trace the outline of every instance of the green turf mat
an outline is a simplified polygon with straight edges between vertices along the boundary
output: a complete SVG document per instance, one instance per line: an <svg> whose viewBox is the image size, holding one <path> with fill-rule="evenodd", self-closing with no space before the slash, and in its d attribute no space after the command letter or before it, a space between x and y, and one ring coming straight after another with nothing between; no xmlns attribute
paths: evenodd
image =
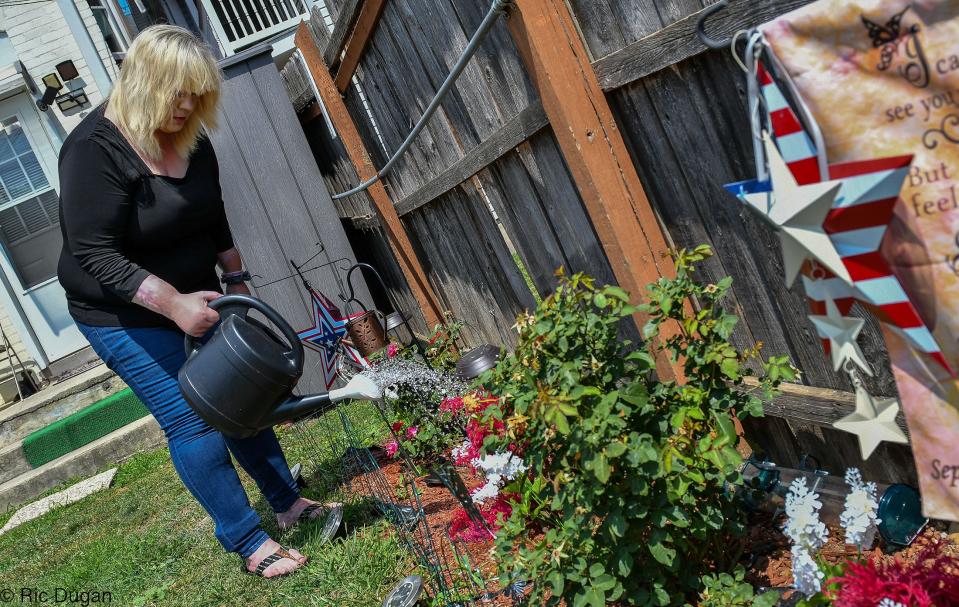
<svg viewBox="0 0 959 607"><path fill-rule="evenodd" d="M28 462L35 468L77 449L147 415L148 411L131 390L127 388L46 427L32 433L23 440L23 451Z"/></svg>

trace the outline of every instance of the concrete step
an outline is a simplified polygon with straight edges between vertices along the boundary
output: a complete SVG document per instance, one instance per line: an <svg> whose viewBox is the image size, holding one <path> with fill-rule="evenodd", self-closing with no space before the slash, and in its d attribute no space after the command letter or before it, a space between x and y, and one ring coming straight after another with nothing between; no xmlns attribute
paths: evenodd
<svg viewBox="0 0 959 607"><path fill-rule="evenodd" d="M101 364L65 381L52 385L21 401L0 409L0 449L17 443L29 434L113 394L127 387L109 368Z"/></svg>
<svg viewBox="0 0 959 607"><path fill-rule="evenodd" d="M18 441L10 445L0 448L0 484L32 470L32 467L26 458L22 446L22 441Z"/></svg>
<svg viewBox="0 0 959 607"><path fill-rule="evenodd" d="M26 503L38 495L71 479L90 476L106 466L121 462L139 452L151 449L164 444L165 439L157 423L152 416L147 416L36 469L26 471L0 484L0 510Z"/></svg>

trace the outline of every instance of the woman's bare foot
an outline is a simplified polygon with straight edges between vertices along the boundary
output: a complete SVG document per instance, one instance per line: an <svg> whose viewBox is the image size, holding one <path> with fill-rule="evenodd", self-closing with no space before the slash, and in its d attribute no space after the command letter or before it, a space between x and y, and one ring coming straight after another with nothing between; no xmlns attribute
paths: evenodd
<svg viewBox="0 0 959 607"><path fill-rule="evenodd" d="M262 572L262 577L270 578L291 573L305 564L308 559L298 551L293 549L289 549L288 553L292 558L283 557L268 565ZM245 560L247 570L253 574L262 561L283 547L275 541L269 538L249 557Z"/></svg>
<svg viewBox="0 0 959 607"><path fill-rule="evenodd" d="M312 505L321 506L311 512L308 520L313 520L326 514L330 508L340 505L335 503L321 504L312 500L301 497L300 496L290 509L285 512L277 514L277 522L280 530L285 530L297 524L301 515L306 509Z"/></svg>

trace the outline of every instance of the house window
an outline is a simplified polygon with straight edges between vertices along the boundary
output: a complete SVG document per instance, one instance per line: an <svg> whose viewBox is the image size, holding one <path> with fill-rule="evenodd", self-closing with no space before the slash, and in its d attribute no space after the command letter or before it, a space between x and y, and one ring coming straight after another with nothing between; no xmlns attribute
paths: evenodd
<svg viewBox="0 0 959 607"><path fill-rule="evenodd" d="M28 140L17 118L12 117L0 122L0 192L0 204L18 200L47 188L50 185Z"/></svg>
<svg viewBox="0 0 959 607"><path fill-rule="evenodd" d="M56 266L62 242L59 226L58 199L56 191L52 188L20 123L16 116L0 121L0 237L19 276L22 286L26 289L52 278L56 273Z"/></svg>
<svg viewBox="0 0 959 607"><path fill-rule="evenodd" d="M118 26L114 22L113 17L103 0L86 0L92 12L101 33L111 53L120 53L125 51L125 47L123 39Z"/></svg>

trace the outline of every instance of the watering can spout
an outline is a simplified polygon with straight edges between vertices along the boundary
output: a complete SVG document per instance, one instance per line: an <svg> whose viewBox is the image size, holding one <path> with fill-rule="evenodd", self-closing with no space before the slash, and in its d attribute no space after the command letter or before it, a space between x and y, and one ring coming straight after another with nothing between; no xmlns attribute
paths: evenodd
<svg viewBox="0 0 959 607"><path fill-rule="evenodd" d="M264 427L270 427L284 422L291 421L310 413L321 413L332 408L333 403L328 393L292 397L284 402L268 416L267 420L260 424Z"/></svg>
<svg viewBox="0 0 959 607"><path fill-rule="evenodd" d="M345 400L378 399L382 397L382 389L369 378L359 373L343 388L331 390L327 393L293 397L285 401L269 415L267 424L262 424L267 427L295 419L309 413L324 412L337 403Z"/></svg>

